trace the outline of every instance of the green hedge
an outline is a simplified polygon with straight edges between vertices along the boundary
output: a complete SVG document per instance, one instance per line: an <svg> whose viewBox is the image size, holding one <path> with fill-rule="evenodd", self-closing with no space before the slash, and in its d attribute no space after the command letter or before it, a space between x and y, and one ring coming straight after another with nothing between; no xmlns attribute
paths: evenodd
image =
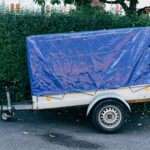
<svg viewBox="0 0 150 150"><path fill-rule="evenodd" d="M43 15L35 12L23 11L18 13L9 11L1 7L0 12L0 100L5 99L4 92L4 86L7 85L11 88L11 93L13 97L14 101L18 101L22 99L22 100L30 98L30 91L28 73L27 69L26 54L26 36L30 35L51 33L66 32L70 32L90 30L94 30L116 28L120 28L138 26L145 26L150 25L147 17L142 16L140 17L135 15L130 17L117 15L113 15L112 13L107 13L100 10L96 8L94 9L86 8L70 12L69 14L51 12L53 13Z"/></svg>

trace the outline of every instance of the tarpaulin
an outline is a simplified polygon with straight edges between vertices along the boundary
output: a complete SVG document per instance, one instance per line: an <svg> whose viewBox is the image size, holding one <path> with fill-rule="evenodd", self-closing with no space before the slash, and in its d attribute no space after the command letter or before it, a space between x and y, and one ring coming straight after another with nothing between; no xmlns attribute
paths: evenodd
<svg viewBox="0 0 150 150"><path fill-rule="evenodd" d="M142 27L138 28L134 28L118 29L107 30L93 31L73 33L51 34L45 35L35 35L27 37L27 50L28 64L32 94L33 95L41 95L58 94L70 92L79 92L92 90L105 89L110 89L114 88L125 87L133 85L150 84L150 27Z"/></svg>

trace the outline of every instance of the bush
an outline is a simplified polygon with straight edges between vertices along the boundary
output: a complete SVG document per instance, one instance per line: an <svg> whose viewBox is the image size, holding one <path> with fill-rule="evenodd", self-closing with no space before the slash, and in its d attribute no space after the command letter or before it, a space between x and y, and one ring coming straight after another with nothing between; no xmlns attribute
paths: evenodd
<svg viewBox="0 0 150 150"><path fill-rule="evenodd" d="M11 94L13 97L14 101L22 100L30 98L29 81L27 68L26 53L26 37L30 35L43 34L63 32L70 32L90 30L94 30L116 28L120 28L138 26L145 26L150 25L146 18L140 17L135 15L131 17L116 15L111 14L113 13L101 11L96 8L85 8L74 11L69 12L68 14L62 13L57 13L53 12L49 15L43 15L39 13L26 11L22 11L18 13L8 11L7 9L1 8L0 11L0 88L0 100L4 99L4 86L7 85L11 88Z"/></svg>

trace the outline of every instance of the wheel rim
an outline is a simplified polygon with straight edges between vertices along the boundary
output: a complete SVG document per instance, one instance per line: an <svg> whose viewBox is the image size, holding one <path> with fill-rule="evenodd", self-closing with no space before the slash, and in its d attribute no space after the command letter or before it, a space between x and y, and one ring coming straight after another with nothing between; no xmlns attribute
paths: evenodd
<svg viewBox="0 0 150 150"><path fill-rule="evenodd" d="M106 106L102 108L103 109L99 112L99 116L98 118L101 125L106 128L110 128L109 129L117 127L120 123L122 119L122 114L119 108L115 106L111 105L107 106Z"/></svg>
<svg viewBox="0 0 150 150"><path fill-rule="evenodd" d="M8 114L6 113L2 113L2 118L3 120L7 120L8 118Z"/></svg>

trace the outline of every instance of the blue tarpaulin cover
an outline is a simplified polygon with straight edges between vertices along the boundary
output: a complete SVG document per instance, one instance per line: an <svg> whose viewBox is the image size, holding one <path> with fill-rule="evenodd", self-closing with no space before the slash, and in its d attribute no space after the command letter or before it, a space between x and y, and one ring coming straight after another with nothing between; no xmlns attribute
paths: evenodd
<svg viewBox="0 0 150 150"><path fill-rule="evenodd" d="M31 36L27 37L27 50L28 64L32 94L33 95L39 95L60 94L68 92L77 92L93 90L104 89L109 89L129 86L133 85L150 84L150 27L142 27L138 28L134 28L118 29L95 31L72 33L57 34L39 35Z"/></svg>

